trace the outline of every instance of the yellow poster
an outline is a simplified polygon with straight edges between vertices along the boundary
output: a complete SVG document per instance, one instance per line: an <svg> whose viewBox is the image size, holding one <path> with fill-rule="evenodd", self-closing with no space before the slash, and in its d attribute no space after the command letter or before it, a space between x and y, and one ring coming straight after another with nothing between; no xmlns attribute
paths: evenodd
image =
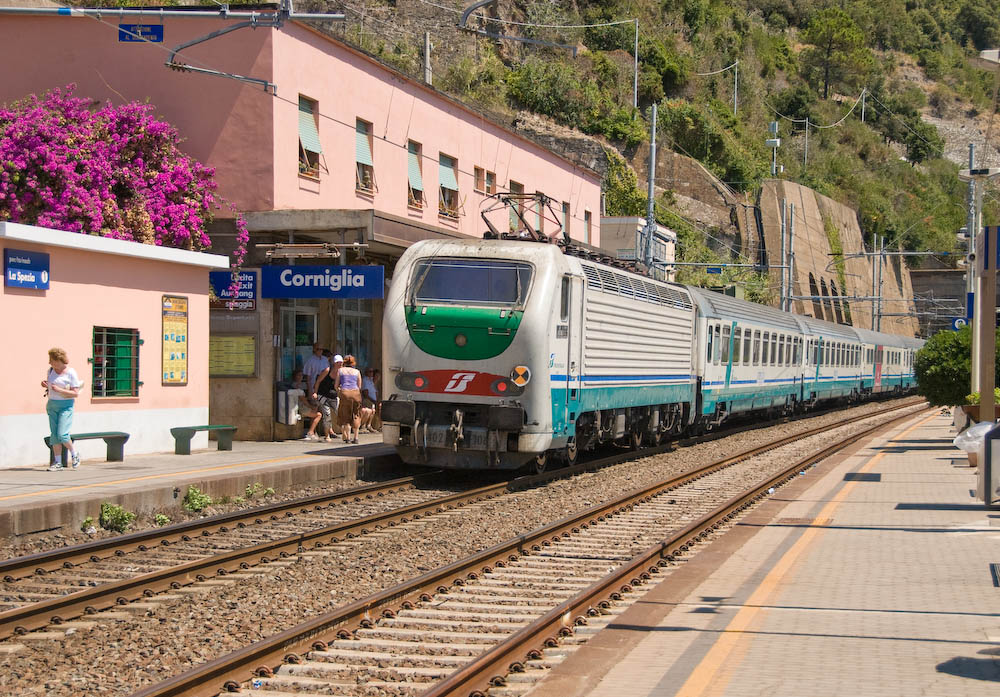
<svg viewBox="0 0 1000 697"><path fill-rule="evenodd" d="M210 339L209 360L209 375L213 377L252 377L256 375L256 335L211 335Z"/></svg>
<svg viewBox="0 0 1000 697"><path fill-rule="evenodd" d="M162 368L162 385L186 385L188 380L188 301L186 297L171 296L163 295L162 300L162 345L163 349Z"/></svg>

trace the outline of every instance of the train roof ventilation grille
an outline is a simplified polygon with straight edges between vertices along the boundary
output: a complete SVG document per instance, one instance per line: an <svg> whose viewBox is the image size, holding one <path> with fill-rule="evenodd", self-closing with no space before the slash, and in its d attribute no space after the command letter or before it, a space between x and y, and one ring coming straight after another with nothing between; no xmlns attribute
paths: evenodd
<svg viewBox="0 0 1000 697"><path fill-rule="evenodd" d="M641 279L628 276L603 267L582 264L583 269L587 282L588 287L608 293L631 298L644 302L674 307L689 311L693 306L688 297L676 289Z"/></svg>

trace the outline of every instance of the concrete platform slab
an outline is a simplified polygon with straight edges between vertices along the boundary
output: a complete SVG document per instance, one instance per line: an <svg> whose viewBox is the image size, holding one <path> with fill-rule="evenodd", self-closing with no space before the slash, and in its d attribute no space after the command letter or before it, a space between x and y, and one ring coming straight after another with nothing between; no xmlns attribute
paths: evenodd
<svg viewBox="0 0 1000 697"><path fill-rule="evenodd" d="M856 695L995 695L1000 688L1000 592L991 579L990 564L1000 561L1000 512L988 511L970 495L977 480L963 453L951 445L950 417L926 414L816 468L786 487L655 587L528 692L531 697L733 696L758 695L781 697Z"/></svg>
<svg viewBox="0 0 1000 697"><path fill-rule="evenodd" d="M261 442L236 441L231 451L219 451L212 447L187 456L168 453L127 456L124 462L85 460L79 469L50 472L46 466L0 469L0 536L19 535L78 525L88 515L97 519L102 501L115 503L131 511L142 512L178 510L188 486L194 486L215 498L242 496L247 486L256 483L280 491L338 479L352 480L388 470L398 462L393 449L382 444L382 435L361 434L358 445L305 441Z"/></svg>

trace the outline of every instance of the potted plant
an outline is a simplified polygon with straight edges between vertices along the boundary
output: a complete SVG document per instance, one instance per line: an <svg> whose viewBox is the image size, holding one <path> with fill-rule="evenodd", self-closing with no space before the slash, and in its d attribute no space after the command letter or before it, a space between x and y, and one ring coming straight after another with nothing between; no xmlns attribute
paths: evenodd
<svg viewBox="0 0 1000 697"><path fill-rule="evenodd" d="M979 391L966 395L965 404L961 405L962 409L972 421L976 422L980 421L979 405L981 396ZM1000 387L994 388L994 405L1000 405Z"/></svg>

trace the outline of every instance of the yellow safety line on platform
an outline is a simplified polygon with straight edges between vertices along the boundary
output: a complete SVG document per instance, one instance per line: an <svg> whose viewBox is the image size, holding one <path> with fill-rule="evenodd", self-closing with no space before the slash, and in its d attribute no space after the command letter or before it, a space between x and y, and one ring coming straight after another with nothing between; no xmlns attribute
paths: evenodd
<svg viewBox="0 0 1000 697"><path fill-rule="evenodd" d="M710 688L717 694L724 690L729 681L731 672L738 662L738 657L730 658L748 629L779 589L781 583L799 557L823 530L822 525L832 519L834 511L846 498L857 484L857 479L847 482L813 519L809 527L775 565L722 632L716 642L677 692L675 697L700 697ZM940 415L935 413L902 432L893 439L901 438ZM883 451L873 456L858 472L863 473L871 469L885 455ZM743 653L749 647L743 647Z"/></svg>
<svg viewBox="0 0 1000 697"><path fill-rule="evenodd" d="M64 492L147 480L189 475L241 467L283 462L314 457L323 457L316 455L298 455L259 461L245 462L199 469L136 477L61 488L0 497L0 501L11 500L21 498L26 498Z"/></svg>

